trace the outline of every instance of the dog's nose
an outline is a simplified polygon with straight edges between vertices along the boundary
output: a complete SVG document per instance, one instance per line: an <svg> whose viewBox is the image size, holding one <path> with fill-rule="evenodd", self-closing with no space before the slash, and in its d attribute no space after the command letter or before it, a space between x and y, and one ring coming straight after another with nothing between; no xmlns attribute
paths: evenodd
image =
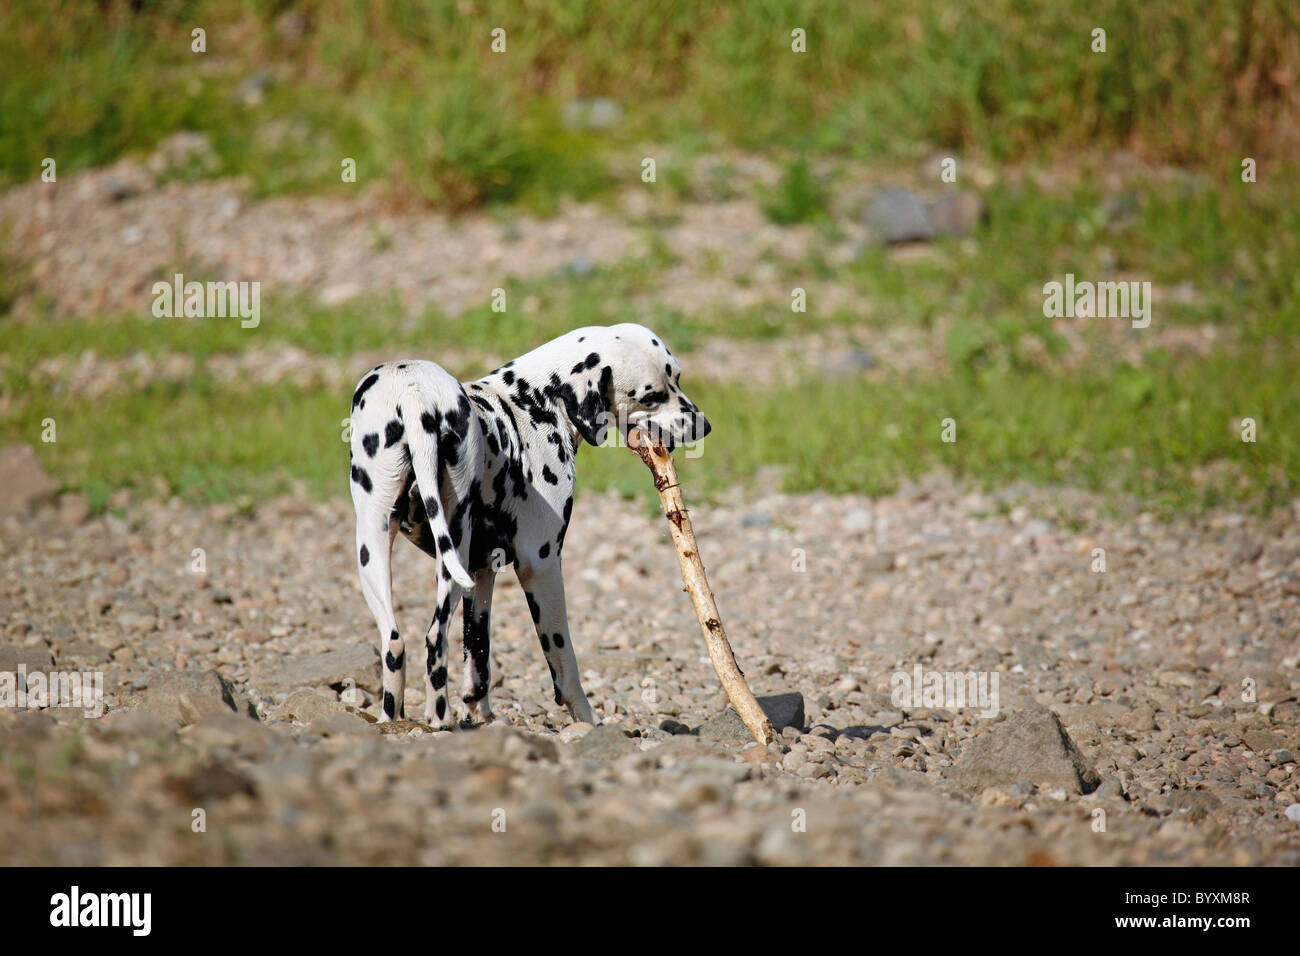
<svg viewBox="0 0 1300 956"><path fill-rule="evenodd" d="M698 434L698 438L702 439L708 435L711 431L711 425L705 416L701 415L699 418L701 425L697 428Z"/></svg>

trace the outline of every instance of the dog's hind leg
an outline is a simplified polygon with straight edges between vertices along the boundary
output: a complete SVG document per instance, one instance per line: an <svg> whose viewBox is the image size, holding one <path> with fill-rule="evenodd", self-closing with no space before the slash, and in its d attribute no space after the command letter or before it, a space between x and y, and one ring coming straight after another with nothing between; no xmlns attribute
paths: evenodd
<svg viewBox="0 0 1300 956"><path fill-rule="evenodd" d="M447 635L454 605L463 589L447 576L439 575L437 594L437 606L425 639L426 647L426 693L425 718L431 724L441 729L452 730L456 728L456 717L448 703L447 690L448 679L447 662Z"/></svg>
<svg viewBox="0 0 1300 956"><path fill-rule="evenodd" d="M575 652L569 635L561 563L555 558L530 566L520 566L517 571L552 678L556 703L565 705L573 719L593 724L598 723L582 688Z"/></svg>
<svg viewBox="0 0 1300 956"><path fill-rule="evenodd" d="M464 667L461 693L463 702L468 705L471 719L476 716L484 722L492 721L493 716L489 702L490 668L490 616L495 577L494 570L484 569L475 574L475 587L465 595L463 603L463 641Z"/></svg>
<svg viewBox="0 0 1300 956"><path fill-rule="evenodd" d="M363 595L380 632L383 668L381 708L381 721L396 719L404 715L404 643L397 628L392 603L391 572L391 550L397 527L387 517L383 502L375 499L373 492L360 495L354 487L354 502L357 513L356 544L358 565Z"/></svg>

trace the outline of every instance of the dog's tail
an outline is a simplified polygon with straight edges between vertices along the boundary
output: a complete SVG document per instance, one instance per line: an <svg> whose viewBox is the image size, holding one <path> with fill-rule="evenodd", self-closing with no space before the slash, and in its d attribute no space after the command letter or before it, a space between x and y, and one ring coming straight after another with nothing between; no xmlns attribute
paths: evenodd
<svg viewBox="0 0 1300 956"><path fill-rule="evenodd" d="M474 587L474 580L465 568L453 544L445 509L442 505L440 490L444 463L440 455L440 445L446 444L459 451L461 436L453 433L443 435L444 420L437 404L424 401L417 387L406 388L400 402L404 420L411 465L424 502L426 514L431 528L439 560L457 583L466 588ZM448 421L448 427L455 427L454 421Z"/></svg>

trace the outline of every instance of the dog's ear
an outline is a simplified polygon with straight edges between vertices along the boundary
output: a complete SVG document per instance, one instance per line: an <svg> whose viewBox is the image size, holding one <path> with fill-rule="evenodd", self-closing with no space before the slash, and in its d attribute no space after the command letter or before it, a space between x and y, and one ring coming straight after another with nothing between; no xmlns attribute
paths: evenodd
<svg viewBox="0 0 1300 956"><path fill-rule="evenodd" d="M612 368L607 365L601 368L598 377L594 375L588 379L585 393L579 395L570 388L564 394L566 411L571 421L585 441L594 446L602 445L606 438L614 405Z"/></svg>

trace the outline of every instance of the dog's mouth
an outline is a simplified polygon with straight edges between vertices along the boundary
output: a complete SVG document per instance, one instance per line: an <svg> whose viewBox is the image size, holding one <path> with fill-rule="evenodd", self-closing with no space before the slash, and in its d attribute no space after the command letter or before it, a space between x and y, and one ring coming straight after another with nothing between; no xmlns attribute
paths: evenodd
<svg viewBox="0 0 1300 956"><path fill-rule="evenodd" d="M647 442L671 452L678 446L701 440L711 432L711 425L703 414L692 414L683 413L672 416L666 424L648 415L632 416L625 424L620 422L620 428L625 439L629 439L629 432L634 429L642 432Z"/></svg>

